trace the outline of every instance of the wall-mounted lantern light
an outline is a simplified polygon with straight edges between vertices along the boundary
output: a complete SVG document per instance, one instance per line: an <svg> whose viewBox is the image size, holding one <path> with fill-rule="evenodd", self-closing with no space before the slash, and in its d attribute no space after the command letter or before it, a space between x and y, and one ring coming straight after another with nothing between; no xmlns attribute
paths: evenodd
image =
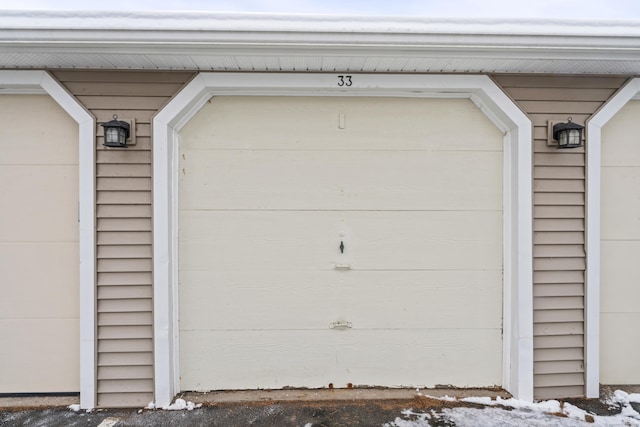
<svg viewBox="0 0 640 427"><path fill-rule="evenodd" d="M557 149L573 148L582 147L582 142L584 126L579 125L572 122L572 118L568 116L567 123L558 123L553 126L553 139L558 142Z"/></svg>
<svg viewBox="0 0 640 427"><path fill-rule="evenodd" d="M118 115L113 115L113 120L100 125L104 128L104 140L103 145L109 147L127 148L127 141L130 137L131 131L131 127L129 123L118 120Z"/></svg>

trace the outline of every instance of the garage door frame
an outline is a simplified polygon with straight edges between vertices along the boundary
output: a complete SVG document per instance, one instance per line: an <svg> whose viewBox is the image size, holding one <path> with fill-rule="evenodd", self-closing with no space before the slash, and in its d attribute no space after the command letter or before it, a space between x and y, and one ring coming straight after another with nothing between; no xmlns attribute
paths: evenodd
<svg viewBox="0 0 640 427"><path fill-rule="evenodd" d="M600 349L600 263L601 259L600 240L601 217L600 213L601 193L601 157L602 127L610 120L632 99L640 99L640 77L629 80L587 123L587 134L588 142L586 146L587 162L587 187L586 191L587 203L586 220L587 218L586 233L587 265L585 301L585 374L586 398L599 398L600 371L599 367L600 361L599 353Z"/></svg>
<svg viewBox="0 0 640 427"><path fill-rule="evenodd" d="M179 131L212 96L352 96L458 98L471 100L504 134L504 217L503 250L504 254L503 329L503 386L519 399L533 400L532 250L532 222L531 151L532 125L528 118L489 77L480 75L399 75L353 74L348 76L335 74L220 73L199 73L153 120L154 148L153 157L154 191L154 342L155 396L157 406L168 405L179 390L178 295L178 175ZM351 86L345 86L345 81L351 82Z"/></svg>
<svg viewBox="0 0 640 427"><path fill-rule="evenodd" d="M79 205L78 209L79 231L80 335L80 403L83 410L95 407L95 236L95 217L94 130L94 118L50 75L44 71L15 71L1 70L0 75L0 94L47 94L78 124L79 130L78 142L79 158Z"/></svg>

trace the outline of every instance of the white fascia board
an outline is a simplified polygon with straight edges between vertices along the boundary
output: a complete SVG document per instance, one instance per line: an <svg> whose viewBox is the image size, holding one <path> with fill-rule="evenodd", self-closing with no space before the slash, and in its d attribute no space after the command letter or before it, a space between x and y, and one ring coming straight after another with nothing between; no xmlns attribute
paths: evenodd
<svg viewBox="0 0 640 427"><path fill-rule="evenodd" d="M532 211L532 156L531 151L532 135L530 119L485 75L399 75L353 74L353 87L343 88L337 86L337 74L217 73L202 73L195 78L155 116L153 125L154 139L154 331L155 398L157 406L168 405L179 390L178 320L178 264L177 241L178 175L179 131L213 95L341 96L451 97L471 99L505 133L504 178L504 327L503 384L516 398L531 401L533 396Z"/></svg>
<svg viewBox="0 0 640 427"><path fill-rule="evenodd" d="M343 33L380 33L397 34L408 33L459 34L507 34L573 36L640 36L640 20L592 20L546 19L480 18L465 18L337 15L309 14L238 13L198 11L38 11L22 11L2 10L0 14L0 27L7 29L70 29L123 30L138 29L146 31L159 30L189 30L198 32L215 31L292 32Z"/></svg>
<svg viewBox="0 0 640 427"><path fill-rule="evenodd" d="M480 34L396 34L378 33L370 34L301 32L297 33L244 31L228 32L217 31L201 32L169 30L157 31L123 30L46 30L32 29L19 31L0 29L0 49L7 53L49 54L53 53L123 55L129 54L232 55L308 55L311 50L314 55L336 56L373 54L394 57L417 56L489 59L590 60L635 60L640 56L640 36L615 37L522 35L506 34L502 35Z"/></svg>
<svg viewBox="0 0 640 427"><path fill-rule="evenodd" d="M587 267L585 309L586 313L585 332L585 374L586 398L599 398L600 311L600 285L601 251L600 233L601 227L601 163L602 141L602 127L631 100L640 94L640 78L633 78L623 87L593 116L587 122L587 142L586 146L587 162L587 184L586 199L587 207L586 218L587 222L586 237Z"/></svg>
<svg viewBox="0 0 640 427"><path fill-rule="evenodd" d="M310 50L338 55L350 52L375 52L391 55L400 53L421 56L427 54L459 55L470 58L610 59L635 59L640 51L640 21L593 21L418 18L358 17L354 16L249 14L194 12L111 12L107 15L101 12L74 12L0 11L0 47L9 51L41 53L64 53L158 54L165 53L194 54L228 49L227 55L241 50L245 55L251 55L251 49L260 49L256 54L301 54Z"/></svg>
<svg viewBox="0 0 640 427"><path fill-rule="evenodd" d="M0 71L0 94L4 88L6 93L23 94L41 93L50 95L76 122L79 128L78 142L79 158L79 276L80 289L79 302L80 322L80 404L82 409L91 409L95 407L96 386L95 335L95 195L94 119L61 85L45 71Z"/></svg>
<svg viewBox="0 0 640 427"><path fill-rule="evenodd" d="M128 46L151 49L155 48L186 47L210 49L214 47L244 47L329 48L334 49L351 47L358 48L392 48L429 50L476 49L475 55L483 57L483 49L502 51L528 50L538 52L546 50L558 52L565 55L574 51L586 51L615 50L637 52L640 35L626 34L618 37L587 35L513 34L467 33L461 28L461 33L439 33L429 32L419 33L407 31L397 33L377 32L359 33L355 31L337 32L304 30L289 32L276 29L269 31L260 31L250 28L224 31L219 29L195 31L191 28L182 30L170 29L143 30L133 27L125 30L113 29L61 29L39 28L10 29L2 27L0 31L0 44L7 45L14 43L16 47L29 47L34 46L55 48L72 47L85 50L108 49Z"/></svg>

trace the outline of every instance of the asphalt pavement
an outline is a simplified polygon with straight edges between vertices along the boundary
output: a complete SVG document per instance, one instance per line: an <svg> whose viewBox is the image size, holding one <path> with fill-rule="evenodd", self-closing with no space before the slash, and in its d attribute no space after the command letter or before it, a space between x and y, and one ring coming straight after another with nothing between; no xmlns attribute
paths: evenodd
<svg viewBox="0 0 640 427"><path fill-rule="evenodd" d="M452 427L458 425L451 417L439 416L448 411L464 409L486 412L487 406L459 400L466 397L477 396L489 397L494 400L509 397L508 393L499 389L438 389L434 390L354 389L350 390L297 390L188 393L178 397L193 403L192 407L202 405L192 410L172 410L134 408L122 409L97 409L90 411L69 409L68 404L79 401L76 396L53 398L42 397L14 399L0 398L0 426L59 427L108 427L147 426L151 427L178 426L219 426L228 427L243 426L304 427L377 426L441 426ZM593 414L616 416L622 409L599 399L572 399L571 403ZM571 426L589 426L591 421L588 416L586 421L571 419L562 414L545 413L543 418L536 417L536 425ZM512 408L502 408L503 414L523 415ZM507 418L498 425L514 425Z"/></svg>

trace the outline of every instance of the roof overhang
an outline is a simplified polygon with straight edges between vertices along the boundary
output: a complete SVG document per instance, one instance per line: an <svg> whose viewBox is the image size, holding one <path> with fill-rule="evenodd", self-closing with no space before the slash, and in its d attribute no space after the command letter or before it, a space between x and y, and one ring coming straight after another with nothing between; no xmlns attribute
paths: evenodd
<svg viewBox="0 0 640 427"><path fill-rule="evenodd" d="M260 71L365 72L434 73L440 72L503 73L617 74L640 75L640 21L582 21L364 17L352 16L253 14L197 12L85 12L0 11L0 68L56 68Z"/></svg>

